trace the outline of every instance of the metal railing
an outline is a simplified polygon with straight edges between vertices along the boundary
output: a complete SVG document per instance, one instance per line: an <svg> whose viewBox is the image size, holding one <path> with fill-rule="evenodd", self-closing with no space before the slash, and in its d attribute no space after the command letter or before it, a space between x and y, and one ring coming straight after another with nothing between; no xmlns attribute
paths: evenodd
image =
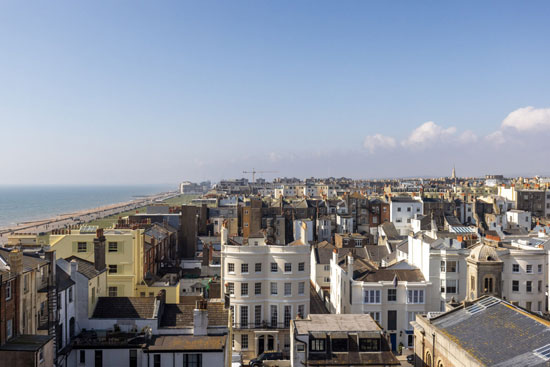
<svg viewBox="0 0 550 367"><path fill-rule="evenodd" d="M247 323L234 323L233 326L236 329L286 329L290 327L290 322L287 323L283 322L274 323L263 321L259 323L255 322Z"/></svg>

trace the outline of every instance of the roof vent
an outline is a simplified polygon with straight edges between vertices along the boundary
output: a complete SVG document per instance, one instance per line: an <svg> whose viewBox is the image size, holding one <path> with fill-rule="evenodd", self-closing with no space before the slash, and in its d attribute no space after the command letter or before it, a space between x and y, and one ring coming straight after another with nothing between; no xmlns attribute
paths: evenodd
<svg viewBox="0 0 550 367"><path fill-rule="evenodd" d="M550 360L550 344L548 344L544 346L537 349L533 351L533 353L546 361Z"/></svg>
<svg viewBox="0 0 550 367"><path fill-rule="evenodd" d="M471 314L475 314L484 310L501 302L501 300L497 298L493 297L488 297L479 301L468 307L466 307L466 311L470 313Z"/></svg>

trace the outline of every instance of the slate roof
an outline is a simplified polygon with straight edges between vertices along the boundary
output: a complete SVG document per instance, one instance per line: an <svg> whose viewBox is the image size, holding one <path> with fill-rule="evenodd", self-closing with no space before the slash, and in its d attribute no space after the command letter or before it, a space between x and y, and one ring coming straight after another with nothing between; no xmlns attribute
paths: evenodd
<svg viewBox="0 0 550 367"><path fill-rule="evenodd" d="M182 335L178 335L176 336L156 336L152 343L148 348L149 351L154 352L184 351L189 352L195 351L199 352L206 351L222 351L226 343L227 335L219 336L204 336Z"/></svg>
<svg viewBox="0 0 550 367"><path fill-rule="evenodd" d="M403 196L398 196L396 197L391 197L390 201L391 200L393 202L412 203L417 203L421 201L416 200L411 197Z"/></svg>
<svg viewBox="0 0 550 367"><path fill-rule="evenodd" d="M312 284L310 282L310 315L313 314L328 314L330 313L327 309L322 298L321 298Z"/></svg>
<svg viewBox="0 0 550 367"><path fill-rule="evenodd" d="M307 365L311 366L380 366L392 365L401 366L399 360L395 357L391 351L384 351L382 352L356 352L336 353L315 355L315 353L310 353L308 357Z"/></svg>
<svg viewBox="0 0 550 367"><path fill-rule="evenodd" d="M161 321L161 327L170 328L178 328L193 327L193 317L194 319L193 311L195 307L195 303L188 303L186 304L165 304L163 314ZM228 310L224 308L224 303L220 302L209 302L207 307L208 313L208 326L212 327L219 326L227 326L228 322Z"/></svg>
<svg viewBox="0 0 550 367"><path fill-rule="evenodd" d="M154 318L156 298L154 297L99 297L92 318L121 319L150 319Z"/></svg>
<svg viewBox="0 0 550 367"><path fill-rule="evenodd" d="M383 268L378 268L376 264L364 259L356 258L353 263L353 279L357 281L369 282L392 281L397 276L398 281L417 282L423 282L425 279L420 269L405 269ZM344 267L346 265L340 265Z"/></svg>
<svg viewBox="0 0 550 367"><path fill-rule="evenodd" d="M77 261L78 267L78 272L85 276L86 278L91 279L106 271L106 269L99 271L96 269L94 263L91 262L80 258L76 256L71 256L65 259L65 260L69 262L69 263L73 260Z"/></svg>
<svg viewBox="0 0 550 367"><path fill-rule="evenodd" d="M314 253L317 265L318 264L330 264L330 260L332 259L333 249L331 248L326 247L324 248L314 248Z"/></svg>
<svg viewBox="0 0 550 367"><path fill-rule="evenodd" d="M23 261L23 272L27 272L45 265L49 263L49 261L36 256L32 256L23 252L22 263ZM10 251L5 249L0 248L0 257L2 257L9 266L10 263L9 255Z"/></svg>
<svg viewBox="0 0 550 367"><path fill-rule="evenodd" d="M455 226L463 226L463 225L458 219L456 216L452 215L453 216L445 216L445 219L448 225Z"/></svg>
<svg viewBox="0 0 550 367"><path fill-rule="evenodd" d="M385 234L388 238L389 239L399 239L402 237L396 229L394 224L391 222L385 222L381 225Z"/></svg>
<svg viewBox="0 0 550 367"><path fill-rule="evenodd" d="M531 313L523 310L504 301L500 302L473 314L469 312L467 308L461 307L443 314L432 319L429 322L476 359L485 365L499 367L526 366L550 366L550 360L545 360L532 352L536 349L550 344L550 322ZM483 296L476 304L487 298Z"/></svg>
<svg viewBox="0 0 550 367"><path fill-rule="evenodd" d="M367 252L368 259L372 261L379 262L390 254L386 246L369 245L364 247Z"/></svg>
<svg viewBox="0 0 550 367"><path fill-rule="evenodd" d="M63 291L76 283L70 278L70 277L62 268L57 265L56 266L56 282L57 290L59 291Z"/></svg>
<svg viewBox="0 0 550 367"><path fill-rule="evenodd" d="M408 240L404 240L401 244L399 244L396 248L401 251L408 254Z"/></svg>

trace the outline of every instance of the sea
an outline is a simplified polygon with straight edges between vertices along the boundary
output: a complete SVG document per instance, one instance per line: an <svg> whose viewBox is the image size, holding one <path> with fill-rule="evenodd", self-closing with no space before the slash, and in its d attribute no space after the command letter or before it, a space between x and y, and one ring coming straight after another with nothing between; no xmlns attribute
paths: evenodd
<svg viewBox="0 0 550 367"><path fill-rule="evenodd" d="M175 191L176 185L170 185L99 186L55 185L0 185L0 228L8 227L23 222L54 217L60 214L64 214L86 209L91 209L110 204L129 201L139 197L169 191Z"/></svg>

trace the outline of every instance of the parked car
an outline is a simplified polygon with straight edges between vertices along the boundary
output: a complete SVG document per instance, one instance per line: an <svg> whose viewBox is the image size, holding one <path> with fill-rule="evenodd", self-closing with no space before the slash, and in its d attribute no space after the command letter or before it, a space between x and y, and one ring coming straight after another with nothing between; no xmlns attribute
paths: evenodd
<svg viewBox="0 0 550 367"><path fill-rule="evenodd" d="M412 364L413 362L414 364L414 356L416 355L412 354L408 354L410 355L407 355L407 361Z"/></svg>
<svg viewBox="0 0 550 367"><path fill-rule="evenodd" d="M252 359L250 362L250 367L258 367L263 366L263 361L272 360L282 360L283 358L283 353L274 351L266 351L261 354L256 358Z"/></svg>

